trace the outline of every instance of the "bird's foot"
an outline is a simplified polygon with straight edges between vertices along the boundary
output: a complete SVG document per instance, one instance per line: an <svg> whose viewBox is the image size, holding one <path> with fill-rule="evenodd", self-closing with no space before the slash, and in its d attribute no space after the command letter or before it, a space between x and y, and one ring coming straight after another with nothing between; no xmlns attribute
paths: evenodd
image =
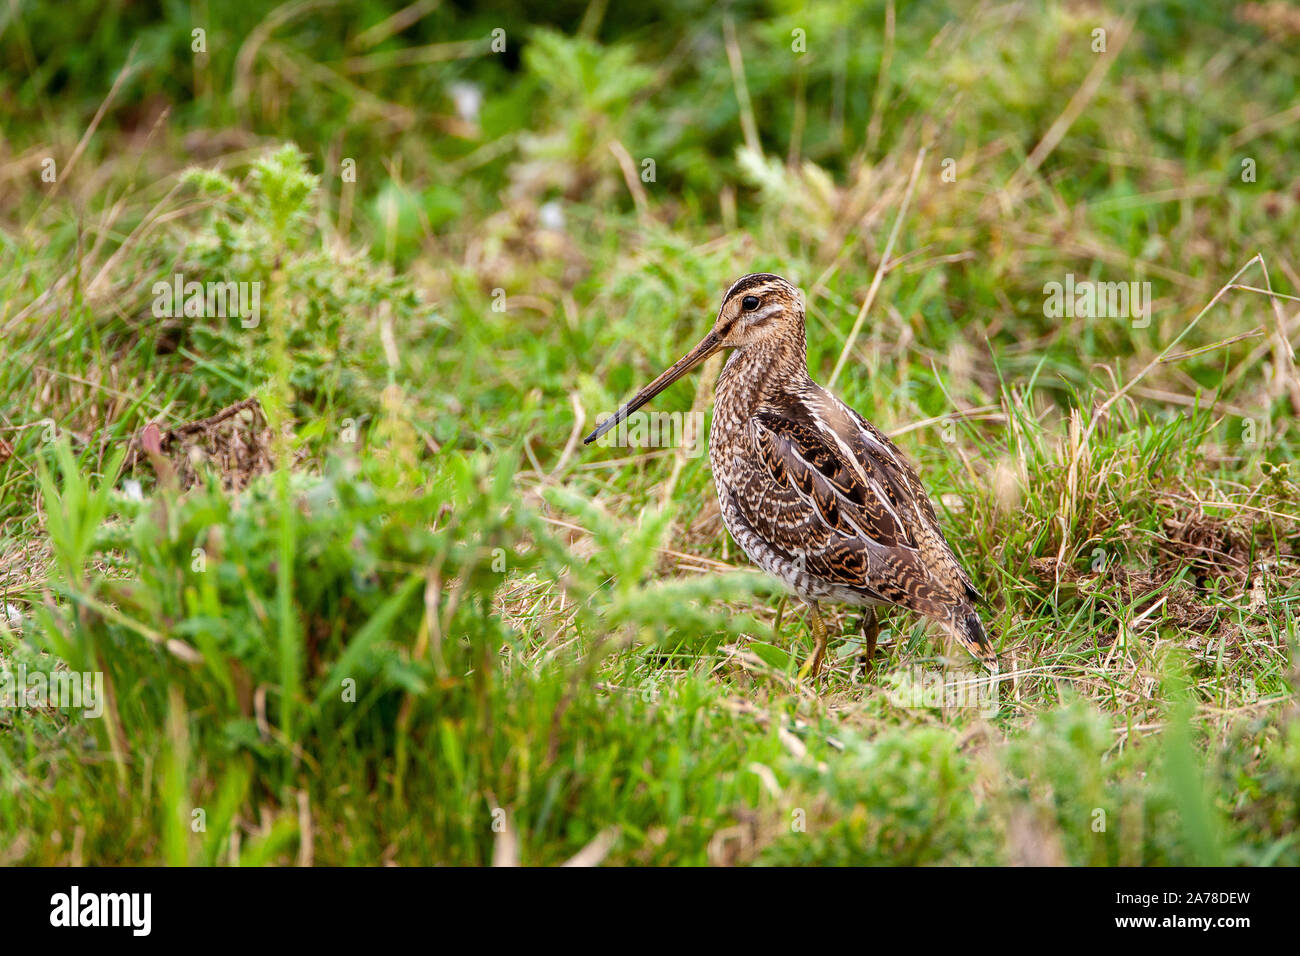
<svg viewBox="0 0 1300 956"><path fill-rule="evenodd" d="M874 608L868 608L863 616L862 625L862 633L864 641L864 649L860 657L866 672L870 673L874 668L874 659L876 654L879 631L879 622L877 614Z"/></svg>
<svg viewBox="0 0 1300 956"><path fill-rule="evenodd" d="M809 622L815 641L815 645L813 654L800 669L798 676L800 680L810 675L813 679L819 678L828 642L827 633L816 602L809 602Z"/></svg>

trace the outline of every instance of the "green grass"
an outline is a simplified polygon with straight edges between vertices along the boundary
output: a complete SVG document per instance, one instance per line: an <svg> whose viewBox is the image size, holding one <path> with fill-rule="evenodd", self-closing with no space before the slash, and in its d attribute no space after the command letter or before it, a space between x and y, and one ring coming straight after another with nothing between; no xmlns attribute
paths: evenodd
<svg viewBox="0 0 1300 956"><path fill-rule="evenodd" d="M45 706L0 711L0 863L554 864L576 857L616 864L1300 864L1300 723L1295 718L1300 609L1300 384L1290 352L1300 333L1298 47L1285 22L1258 23L1250 5L990 3L968 17L927 4L681 6L664 20L594 4L544 16L519 3L461 12L442 4L392 36L384 26L401 5L328 6L276 22L252 0L149 23L134 7L73 15L33 6L0 13L5 134L0 179L0 664L14 672L100 672L110 695L102 718ZM989 599L984 615L1004 660L996 706L957 707L907 691L975 672L933 629L900 611L885 616L876 670L859 665L856 614L835 607L828 674L816 687L797 676L813 642L803 617L722 530L706 458L679 448L582 447L579 436L700 338L734 277L760 269L786 275L807 293L810 370L862 413L893 434L919 467L952 543ZM1044 285L1079 279L1152 283L1151 319L1048 317ZM261 319L156 314L154 283L186 280L261 283ZM715 364L656 399L657 411L708 410ZM456 113L455 83L483 92L477 118ZM252 396L262 411L185 430ZM850 334L879 270L882 277L857 335ZM207 55L190 52L194 27L206 29Z"/></svg>

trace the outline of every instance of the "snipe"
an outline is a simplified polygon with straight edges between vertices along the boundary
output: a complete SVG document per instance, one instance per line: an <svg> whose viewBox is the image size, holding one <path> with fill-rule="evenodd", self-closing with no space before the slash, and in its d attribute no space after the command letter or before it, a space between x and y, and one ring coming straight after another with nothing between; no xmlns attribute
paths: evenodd
<svg viewBox="0 0 1300 956"><path fill-rule="evenodd" d="M727 529L754 563L778 578L809 604L816 651L804 669L819 673L828 641L817 603L825 598L867 608L864 628L869 662L876 646L876 605L898 605L936 621L991 670L997 670L997 658L975 608L980 594L944 539L933 507L913 467L887 436L808 377L803 300L792 284L773 274L751 274L738 279L725 295L714 326L698 345L642 390L584 440L590 444L699 363L721 349L733 349L718 380L709 451L721 512Z"/></svg>

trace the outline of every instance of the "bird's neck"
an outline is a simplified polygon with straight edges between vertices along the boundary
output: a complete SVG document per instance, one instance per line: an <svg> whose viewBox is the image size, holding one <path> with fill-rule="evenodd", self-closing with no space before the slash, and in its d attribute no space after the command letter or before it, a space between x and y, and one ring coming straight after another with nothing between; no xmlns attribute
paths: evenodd
<svg viewBox="0 0 1300 956"><path fill-rule="evenodd" d="M786 392L800 389L808 383L806 341L801 328L797 335L770 339L735 349L730 355L718 380L716 403L747 419L764 401Z"/></svg>

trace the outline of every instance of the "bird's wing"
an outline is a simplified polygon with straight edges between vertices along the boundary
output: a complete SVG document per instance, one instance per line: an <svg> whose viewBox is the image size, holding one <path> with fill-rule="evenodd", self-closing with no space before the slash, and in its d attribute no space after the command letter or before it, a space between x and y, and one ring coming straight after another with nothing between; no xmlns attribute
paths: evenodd
<svg viewBox="0 0 1300 956"><path fill-rule="evenodd" d="M893 472L906 487L910 501L914 504L918 519L942 541L946 549L950 551L930 499L917 473L894 442L857 412L831 396L827 396L850 416L865 444L871 444L884 451L894 468ZM952 563L967 597L974 602L982 602L982 596L965 568L954 557Z"/></svg>
<svg viewBox="0 0 1300 956"><path fill-rule="evenodd" d="M973 591L967 576L942 538L934 513L917 476L894 445L830 395L819 390L801 401L762 407L749 422L756 455L750 490L738 488L738 503L750 524L764 529L764 538L804 563L808 572L824 580L861 591L867 596L923 611Z"/></svg>
<svg viewBox="0 0 1300 956"><path fill-rule="evenodd" d="M753 434L761 462L774 482L797 491L824 525L844 537L860 537L886 548L916 549L916 540L902 512L906 503L890 467L871 455L852 455L842 436L826 433L819 423L789 416L786 412L761 411L753 420Z"/></svg>

